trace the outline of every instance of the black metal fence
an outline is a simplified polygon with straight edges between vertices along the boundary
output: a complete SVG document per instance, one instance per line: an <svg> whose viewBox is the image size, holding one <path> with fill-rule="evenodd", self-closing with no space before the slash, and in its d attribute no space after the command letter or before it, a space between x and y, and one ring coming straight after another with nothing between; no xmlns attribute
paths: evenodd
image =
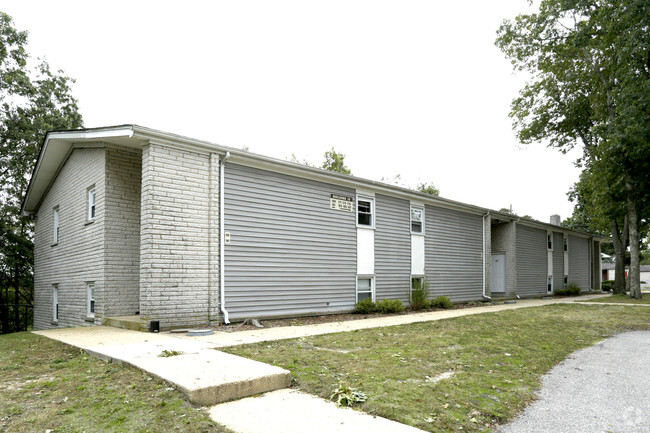
<svg viewBox="0 0 650 433"><path fill-rule="evenodd" d="M33 326L33 305L25 304L0 304L0 308L2 311L2 323L0 323L0 333L6 334L15 332L31 330Z"/></svg>

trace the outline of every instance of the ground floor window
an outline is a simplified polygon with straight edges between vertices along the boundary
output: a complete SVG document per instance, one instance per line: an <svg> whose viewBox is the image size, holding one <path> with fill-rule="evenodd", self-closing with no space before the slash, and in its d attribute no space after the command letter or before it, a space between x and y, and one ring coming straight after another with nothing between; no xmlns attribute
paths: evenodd
<svg viewBox="0 0 650 433"><path fill-rule="evenodd" d="M95 313L95 284L94 282L91 282L87 283L87 315L90 317L94 317Z"/></svg>
<svg viewBox="0 0 650 433"><path fill-rule="evenodd" d="M52 288L52 320L57 323L59 316L59 311L58 290L58 285L54 284Z"/></svg>
<svg viewBox="0 0 650 433"><path fill-rule="evenodd" d="M553 277L552 275L548 275L547 278L547 291L548 293L552 293L553 291Z"/></svg>
<svg viewBox="0 0 650 433"><path fill-rule="evenodd" d="M359 302L365 299L373 299L374 285L374 277L368 276L358 276L357 280L356 301Z"/></svg>

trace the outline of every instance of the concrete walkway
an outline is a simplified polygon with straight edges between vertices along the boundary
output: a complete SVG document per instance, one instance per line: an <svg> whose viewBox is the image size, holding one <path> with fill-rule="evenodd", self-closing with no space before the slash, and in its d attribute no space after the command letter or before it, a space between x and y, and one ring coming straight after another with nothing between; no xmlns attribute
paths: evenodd
<svg viewBox="0 0 650 433"><path fill-rule="evenodd" d="M66 328L34 332L38 334L81 348L92 355L107 361L129 364L176 385L194 404L206 406L231 401L233 402L216 406L209 411L214 420L238 432L260 433L318 431L364 431L413 433L419 430L392 421L337 407L333 403L300 392L284 390L290 386L290 373L281 368L220 352L214 349L228 346L309 336L446 319L463 316L564 303L575 303L575 298L519 300L515 303L451 310L299 326L280 327L238 332L217 332L210 336L190 337L185 334L169 333L147 333L103 326L95 327ZM580 296L581 301L602 297L603 295ZM174 356L160 356L166 351ZM262 396L247 398L268 392Z"/></svg>

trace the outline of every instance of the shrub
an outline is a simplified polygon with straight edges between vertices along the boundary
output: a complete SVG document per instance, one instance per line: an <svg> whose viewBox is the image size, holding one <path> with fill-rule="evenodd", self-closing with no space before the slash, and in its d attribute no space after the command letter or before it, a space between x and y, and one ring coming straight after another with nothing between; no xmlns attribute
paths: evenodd
<svg viewBox="0 0 650 433"><path fill-rule="evenodd" d="M363 392L342 383L339 383L336 389L335 389L330 397L330 400L335 400L338 406L351 406L356 403L361 403L367 401L367 395Z"/></svg>
<svg viewBox="0 0 650 433"><path fill-rule="evenodd" d="M430 284L426 278L412 278L412 285L410 293L410 306L411 310L416 311L426 308L427 301L429 294L429 288Z"/></svg>
<svg viewBox="0 0 650 433"><path fill-rule="evenodd" d="M605 291L612 291L614 287L615 281L613 280L607 280L602 282L602 290Z"/></svg>
<svg viewBox="0 0 650 433"><path fill-rule="evenodd" d="M355 314L368 314L373 313L377 311L377 305L370 298L366 298L356 304L352 312Z"/></svg>
<svg viewBox="0 0 650 433"><path fill-rule="evenodd" d="M399 299L384 299L377 302L376 305L377 311L384 314L391 313L399 313L404 311L405 307Z"/></svg>
<svg viewBox="0 0 650 433"><path fill-rule="evenodd" d="M454 306L453 302L447 297L445 296L440 296L430 302L430 307L433 308L448 309L452 309Z"/></svg>
<svg viewBox="0 0 650 433"><path fill-rule="evenodd" d="M555 295L558 296L579 296L581 292L580 288L574 283L569 283L565 289L560 289L555 291Z"/></svg>

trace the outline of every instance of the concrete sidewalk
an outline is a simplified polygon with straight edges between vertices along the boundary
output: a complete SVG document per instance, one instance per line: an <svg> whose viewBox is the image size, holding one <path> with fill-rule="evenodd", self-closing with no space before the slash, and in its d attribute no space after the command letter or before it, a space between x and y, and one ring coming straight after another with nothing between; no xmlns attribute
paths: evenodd
<svg viewBox="0 0 650 433"><path fill-rule="evenodd" d="M419 430L384 419L336 407L333 403L299 392L284 390L290 386L290 373L283 369L214 350L221 347L318 335L438 320L471 315L565 303L575 303L575 298L520 300L513 304L503 304L444 311L439 311L300 326L293 326L234 332L217 332L210 336L190 337L185 334L171 333L147 333L103 326L95 327L68 328L40 331L34 333L81 348L90 354L107 361L129 364L176 385L194 404L207 406L232 401L228 404L216 406L209 411L214 420L236 431L255 433L318 431L364 431L413 433ZM602 297L603 295L580 296L581 301ZM172 356L159 356L165 351L179 353ZM247 398L263 393L268 393L262 396Z"/></svg>

